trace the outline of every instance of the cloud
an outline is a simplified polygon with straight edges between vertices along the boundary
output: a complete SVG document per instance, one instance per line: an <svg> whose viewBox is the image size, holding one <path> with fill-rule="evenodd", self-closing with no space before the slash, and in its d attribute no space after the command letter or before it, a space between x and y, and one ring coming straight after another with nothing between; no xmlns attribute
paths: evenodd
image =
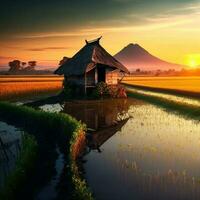
<svg viewBox="0 0 200 200"><path fill-rule="evenodd" d="M78 31L80 32L67 32L51 33L44 33L32 34L24 35L16 36L16 38L25 39L31 39L46 38L64 37L68 37L83 36L88 36L93 35L96 33L88 32L84 32Z"/></svg>
<svg viewBox="0 0 200 200"><path fill-rule="evenodd" d="M189 5L184 5L183 7L172 9L169 10L164 12L151 15L147 14L135 14L129 13L123 16L124 17L117 21L117 25L112 25L116 21L112 20L107 20L106 22L102 22L100 23L105 25L94 28L90 28L83 30L89 32L89 31L98 32L114 32L135 31L139 31L146 30L144 31L153 30L157 30L172 27L181 29L182 27L187 26L189 30L193 24L199 24L200 14L200 4L187 4ZM93 22L93 24L98 24L97 20L96 22ZM195 26L192 27L196 28Z"/></svg>
<svg viewBox="0 0 200 200"><path fill-rule="evenodd" d="M40 51L53 50L59 50L68 49L71 47L42 47L38 48L32 48L26 49L24 50L31 51Z"/></svg>
<svg viewBox="0 0 200 200"><path fill-rule="evenodd" d="M7 56L0 56L0 60L1 60L14 59L13 57Z"/></svg>
<svg viewBox="0 0 200 200"><path fill-rule="evenodd" d="M178 24L175 21L171 22L172 15L174 16L191 13L195 12L199 10L199 4L195 3L191 4L196 0L168 0L167 2L163 1L153 0L152 1L146 0L102 0L102 2L84 2L77 0L79 3L70 2L70 6L60 6L63 4L57 4L52 0L50 4L46 5L48 9L51 5L55 7L56 13L52 12L52 16L46 17L36 21L38 22L32 27L28 29L28 25L33 25L28 21L24 20L26 27L26 31L21 30L17 33L12 35L12 39L37 39L69 37L86 37L93 36L95 37L100 35L105 32L97 32L93 30L97 28L101 31L108 31L107 28L109 29L122 30L127 28L125 27L130 27L138 29L145 27L150 28L157 28L163 26L165 27ZM72 10L78 14L72 17ZM165 23L163 25L155 26L155 24ZM31 20L35 19L31 14ZM45 19L45 23L39 23ZM82 30L87 28L89 31ZM56 17L53 17L55 13ZM44 15L42 10L42 15Z"/></svg>
<svg viewBox="0 0 200 200"><path fill-rule="evenodd" d="M189 11L189 13L193 12L191 13L198 12L200 8L200 3L194 3L196 4L192 3L194 4L188 4L182 7L175 8L170 10L170 11L167 12L172 13L177 13L175 14L182 13L188 13Z"/></svg>
<svg viewBox="0 0 200 200"><path fill-rule="evenodd" d="M126 3L131 2L135 2L136 3L140 1L141 0L113 0L113 2Z"/></svg>
<svg viewBox="0 0 200 200"><path fill-rule="evenodd" d="M88 0L84 1L80 0L72 1L68 1L60 0L62 1L49 0L48 3L46 1L24 0L19 1L4 1L2 7L2 12L0 12L0 18L1 22L0 25L1 33L6 39L23 33L22 38L31 38L64 37L85 36L85 33L71 33L67 31L64 33L45 34L45 32L53 32L56 30L56 32L68 30L81 29L79 28L88 26L91 21L95 21L94 26L102 25L110 21L110 26L125 25L136 25L139 23L146 23L142 19L150 15L154 17L158 13L163 13L175 9L175 12L185 12L184 9L189 10L198 9L195 3L191 4L197 0L170 0L166 1L160 0L108 0L94 1ZM129 19L125 18L127 14L134 14L139 17ZM32 34L39 31L44 32L44 34ZM28 8L29 12L22 12ZM11 12L7 12L8 9Z"/></svg>

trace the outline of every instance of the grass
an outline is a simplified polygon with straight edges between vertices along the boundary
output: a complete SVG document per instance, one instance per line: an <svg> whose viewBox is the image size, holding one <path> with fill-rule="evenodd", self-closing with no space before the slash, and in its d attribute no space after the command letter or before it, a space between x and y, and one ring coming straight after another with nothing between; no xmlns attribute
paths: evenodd
<svg viewBox="0 0 200 200"><path fill-rule="evenodd" d="M61 90L62 86L62 77L55 77L51 76L49 77L45 77L37 76L39 77L25 76L16 76L14 77L0 77L0 100L8 100L10 101L23 100L27 99L40 97L42 95L50 95L55 94Z"/></svg>
<svg viewBox="0 0 200 200"><path fill-rule="evenodd" d="M26 184L26 180L27 178L30 174L33 169L34 164L36 160L37 154L37 143L34 137L26 133L22 135L22 141L20 154L16 162L15 170L11 172L6 179L4 187L1 189L0 194L0 199L6 199L4 200L10 199L14 199L17 192L19 190Z"/></svg>
<svg viewBox="0 0 200 200"><path fill-rule="evenodd" d="M133 77L129 76L131 77L125 77L122 82L131 85L145 87L157 89L169 90L174 91L181 91L193 93L199 93L200 91L200 77L194 77L196 76L188 77Z"/></svg>
<svg viewBox="0 0 200 200"><path fill-rule="evenodd" d="M35 166L35 171L37 171L37 174L33 173L35 177L29 177L29 181L31 185L27 186L32 190L32 187L36 187L35 183L44 183L44 178L49 176L49 170L54 170L54 164L55 160L54 155L54 151L56 143L62 144L60 146L63 150L66 156L70 166L69 170L66 171L68 180L68 185L66 190L72 190L72 194L70 194L73 199L81 200L84 199L93 199L89 189L87 187L86 182L82 178L79 173L75 174L77 167L76 157L73 156L73 152L77 150L77 146L75 149L75 144L81 134L84 134L85 127L79 122L70 116L66 114L62 113L50 113L33 109L29 107L23 106L17 106L13 104L5 102L0 102L0 120L1 120L14 125L14 126L23 128L26 131L34 135L38 144L39 157L37 166ZM25 196L25 188L22 194ZM30 195L28 192L27 197Z"/></svg>

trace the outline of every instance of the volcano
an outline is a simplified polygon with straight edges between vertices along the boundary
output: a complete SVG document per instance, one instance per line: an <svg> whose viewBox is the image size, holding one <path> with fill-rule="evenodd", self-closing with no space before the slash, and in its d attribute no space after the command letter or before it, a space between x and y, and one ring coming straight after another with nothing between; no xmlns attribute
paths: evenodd
<svg viewBox="0 0 200 200"><path fill-rule="evenodd" d="M172 69L177 70L181 70L184 66L178 64L172 63L162 60L155 56L151 54L146 50L138 44L133 44L131 43L116 54L114 57L129 69L129 71L133 71L137 69L152 71L153 70L167 70Z"/></svg>

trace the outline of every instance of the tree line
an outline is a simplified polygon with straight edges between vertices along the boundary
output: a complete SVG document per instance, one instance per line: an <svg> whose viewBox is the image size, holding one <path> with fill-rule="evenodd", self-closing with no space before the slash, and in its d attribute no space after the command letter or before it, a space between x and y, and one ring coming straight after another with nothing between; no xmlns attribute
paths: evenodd
<svg viewBox="0 0 200 200"><path fill-rule="evenodd" d="M37 65L37 61L31 61L25 62L18 60L12 60L14 61L10 61L8 64L9 67L8 72L11 73L31 72L35 72L35 68ZM67 57L63 57L59 62L59 65L62 65L71 59Z"/></svg>
<svg viewBox="0 0 200 200"><path fill-rule="evenodd" d="M19 60L14 60L12 61L11 61L8 63L9 67L10 67L8 71L10 72L14 72L25 71L25 72L34 71L37 64L37 62L35 61L29 61L26 63L27 62L23 62Z"/></svg>

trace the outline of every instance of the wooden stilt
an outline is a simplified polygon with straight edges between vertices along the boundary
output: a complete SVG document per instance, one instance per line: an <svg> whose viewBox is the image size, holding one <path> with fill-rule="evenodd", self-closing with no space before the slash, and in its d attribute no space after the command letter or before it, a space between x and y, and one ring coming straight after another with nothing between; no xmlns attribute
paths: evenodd
<svg viewBox="0 0 200 200"><path fill-rule="evenodd" d="M85 92L84 90L86 96L87 94L87 82L86 71L85 73L85 83L84 81L85 85L84 83Z"/></svg>

